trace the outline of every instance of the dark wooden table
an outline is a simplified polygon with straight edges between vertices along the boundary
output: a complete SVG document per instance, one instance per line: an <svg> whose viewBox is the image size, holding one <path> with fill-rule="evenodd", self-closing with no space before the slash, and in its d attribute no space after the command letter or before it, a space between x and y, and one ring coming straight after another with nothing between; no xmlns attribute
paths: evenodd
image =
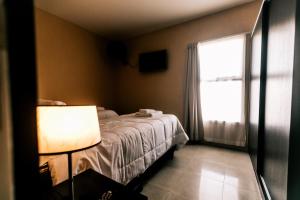
<svg viewBox="0 0 300 200"><path fill-rule="evenodd" d="M111 198L108 200L147 200L148 198L141 194L136 192L128 191L125 186L113 180L98 173L90 169L73 177L74 178L74 186L75 200L102 200L102 197L105 192L111 193ZM68 182L64 181L65 182L60 183L44 194L42 199L53 200L64 200L69 199Z"/></svg>

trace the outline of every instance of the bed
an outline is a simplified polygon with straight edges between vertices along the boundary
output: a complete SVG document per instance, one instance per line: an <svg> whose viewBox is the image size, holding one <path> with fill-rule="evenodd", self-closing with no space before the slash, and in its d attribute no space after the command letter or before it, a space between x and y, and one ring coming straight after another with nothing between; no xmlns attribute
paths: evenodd
<svg viewBox="0 0 300 200"><path fill-rule="evenodd" d="M72 164L73 172L73 176L90 168L124 185L128 184L151 168L154 163L165 155L169 150L183 146L189 140L177 117L171 114L165 114L155 117L136 117L135 114L119 115L111 110L98 109L98 115L102 139L101 143L94 147L80 152L74 153L72 156L73 160ZM40 163L48 162L49 167L51 171L53 186L67 179L67 160L65 155L59 155L61 156L41 157Z"/></svg>

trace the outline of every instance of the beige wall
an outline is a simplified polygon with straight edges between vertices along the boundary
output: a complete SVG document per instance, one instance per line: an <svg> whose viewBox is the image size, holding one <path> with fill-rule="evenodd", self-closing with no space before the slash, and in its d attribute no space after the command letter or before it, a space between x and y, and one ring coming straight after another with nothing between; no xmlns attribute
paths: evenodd
<svg viewBox="0 0 300 200"><path fill-rule="evenodd" d="M110 88L112 79L112 73L109 66L105 62L104 55L105 41L97 36L77 26L63 20L55 16L38 9L37 8L35 13L36 19L37 57L38 75L38 94L39 98L61 100L65 101L69 104L95 104L107 106L112 106L113 94Z"/></svg>
<svg viewBox="0 0 300 200"><path fill-rule="evenodd" d="M184 93L186 48L188 43L208 40L239 33L251 31L256 19L260 5L260 1L248 4L199 19L194 21L183 24L139 37L128 41L130 48L130 56L131 64L137 67L132 68L128 67L119 68L117 76L117 88L116 99L118 99L117 110L123 113L133 112L140 108L156 108L168 113L175 113L182 121L183 117ZM168 70L164 72L144 74L138 73L138 53L147 51L158 50L160 49L168 49L169 61Z"/></svg>
<svg viewBox="0 0 300 200"><path fill-rule="evenodd" d="M183 117L184 87L185 77L185 63L186 47L188 43L208 40L239 33L251 31L255 21L260 5L260 1L248 4L182 24L136 38L127 41L129 46L130 62L136 67L121 67L116 71L109 66L105 61L104 54L105 40L95 35L59 18L38 9L36 9L37 65L38 63L38 90L40 98L63 100L70 104L97 104L116 109L120 113L126 113L133 112L142 107L149 107L159 109L169 113L175 113L182 121ZM160 49L168 49L169 59L169 63L168 70L164 72L143 74L138 73L138 53L148 51L157 50Z"/></svg>

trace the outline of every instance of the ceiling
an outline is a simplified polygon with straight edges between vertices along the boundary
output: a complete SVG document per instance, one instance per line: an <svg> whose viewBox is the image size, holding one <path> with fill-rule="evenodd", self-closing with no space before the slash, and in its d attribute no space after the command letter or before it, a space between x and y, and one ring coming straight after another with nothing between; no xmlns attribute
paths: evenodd
<svg viewBox="0 0 300 200"><path fill-rule="evenodd" d="M254 0L35 0L35 5L41 9L80 26L88 30L108 38L117 38L121 39L133 37L157 30L198 18L202 16L217 12L223 10L253 1Z"/></svg>

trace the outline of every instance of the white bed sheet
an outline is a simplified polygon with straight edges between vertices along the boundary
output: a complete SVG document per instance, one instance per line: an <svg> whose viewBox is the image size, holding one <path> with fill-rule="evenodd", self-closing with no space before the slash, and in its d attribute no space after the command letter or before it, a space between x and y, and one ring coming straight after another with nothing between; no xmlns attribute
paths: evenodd
<svg viewBox="0 0 300 200"><path fill-rule="evenodd" d="M139 117L135 117L134 114L129 114L107 119L100 120L100 125L102 140L100 144L90 149L72 154L73 161L72 166L74 175L91 168L106 176L111 178L120 183L126 184L135 177L141 174L169 149L172 145L182 146L188 141L188 137L178 119L175 115L165 114L155 118L151 117L145 118ZM67 161L66 156L60 156L42 158L48 160L52 176L53 184L55 185L67 179Z"/></svg>

